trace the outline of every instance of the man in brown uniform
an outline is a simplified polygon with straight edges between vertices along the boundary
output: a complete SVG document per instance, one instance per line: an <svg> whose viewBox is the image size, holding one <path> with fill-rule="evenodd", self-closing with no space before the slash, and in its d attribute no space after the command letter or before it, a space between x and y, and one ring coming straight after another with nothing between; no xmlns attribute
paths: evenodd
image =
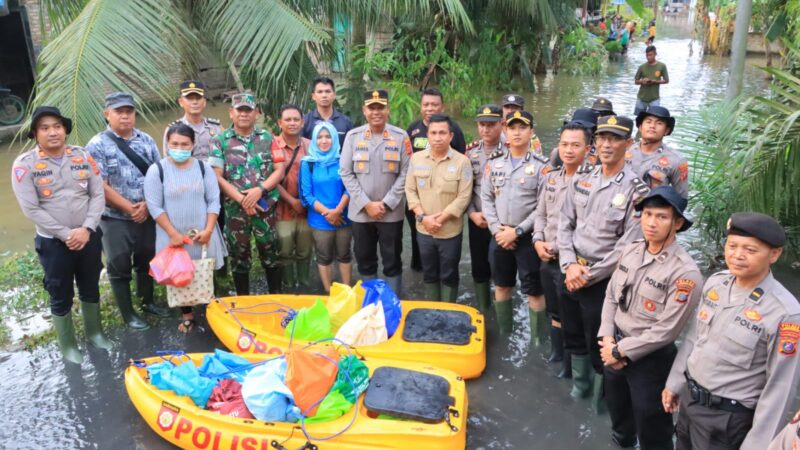
<svg viewBox="0 0 800 450"><path fill-rule="evenodd" d="M460 260L462 243L463 216L471 197L472 185L472 171L468 159L450 146L453 138L449 117L442 115L434 115L429 118L427 134L429 148L416 153L411 157L409 171L405 181L405 191L409 209L415 216L427 300L456 301L459 280L458 265Z"/></svg>
<svg viewBox="0 0 800 450"><path fill-rule="evenodd" d="M701 304L675 360L662 396L663 406L669 414L680 408L676 428L678 449L726 449L763 450L777 433L793 400L800 377L797 348L800 331L800 305L797 299L773 277L770 268L779 258L786 242L785 230L772 218L758 213L734 213L729 221L724 251L727 270L712 275L705 283Z"/></svg>
<svg viewBox="0 0 800 450"><path fill-rule="evenodd" d="M702 292L702 276L695 262L676 240L676 233L687 230L692 224L683 214L688 202L672 187L664 186L652 190L634 209L641 212L641 228L645 239L634 241L624 249L618 266L611 278L606 293L598 337L601 341L601 356L605 365L604 378L606 401L611 419L613 432L612 439L622 447L634 446L638 438L641 449L672 449L673 422L671 414L665 413L661 407L661 392L677 352L674 342L691 316Z"/></svg>

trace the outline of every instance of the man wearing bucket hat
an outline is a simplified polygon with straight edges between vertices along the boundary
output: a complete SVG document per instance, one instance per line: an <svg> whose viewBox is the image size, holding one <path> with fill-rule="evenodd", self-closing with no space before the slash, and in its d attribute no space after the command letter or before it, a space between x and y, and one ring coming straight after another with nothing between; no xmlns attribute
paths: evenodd
<svg viewBox="0 0 800 450"><path fill-rule="evenodd" d="M603 306L601 324L598 334L603 362L605 395L613 430L612 440L623 447L635 446L637 439L643 449L671 448L673 429L672 416L660 408L662 391L677 351L674 343L697 305L702 289L702 276L696 264L688 253L677 241L676 234L688 229L692 224L684 215L687 201L670 186L662 186L652 190L634 209L641 214L641 229L645 239L634 241L623 250L619 263L608 285Z"/></svg>
<svg viewBox="0 0 800 450"><path fill-rule="evenodd" d="M28 138L35 139L37 146L17 157L12 166L12 188L23 212L34 224L36 229L35 247L44 271L44 286L49 295L52 318L59 346L65 359L80 364L83 359L76 342L71 312L74 294L73 287L77 283L87 340L96 347L110 349L112 344L102 333L99 304L99 278L102 267L101 255L102 251L101 233L98 227L105 205L103 182L96 164L88 152L80 147L67 145L66 138L72 129L72 121L62 115L58 108L40 105L33 112Z"/></svg>
<svg viewBox="0 0 800 450"><path fill-rule="evenodd" d="M678 410L676 430L678 449L728 449L757 450L764 449L780 430L790 411L800 379L800 361L797 347L800 336L800 303L773 275L770 267L779 259L787 239L784 230L774 218L759 213L741 212L732 215L728 222L724 253L727 270L712 275L705 283L699 307L673 365L662 396L663 407L668 414Z"/></svg>
<svg viewBox="0 0 800 450"><path fill-rule="evenodd" d="M688 195L688 162L684 156L668 147L663 141L664 137L671 134L675 126L675 118L671 116L668 109L660 106L650 106L647 110L640 113L636 118L636 124L641 134L641 140L634 144L626 154L626 161L634 172L652 188L665 185L673 186L678 193L686 199Z"/></svg>

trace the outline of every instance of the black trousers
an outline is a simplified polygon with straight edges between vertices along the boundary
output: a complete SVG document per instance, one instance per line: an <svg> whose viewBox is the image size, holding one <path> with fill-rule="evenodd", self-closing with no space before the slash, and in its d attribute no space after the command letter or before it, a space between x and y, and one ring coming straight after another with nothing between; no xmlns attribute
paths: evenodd
<svg viewBox="0 0 800 450"><path fill-rule="evenodd" d="M605 396L614 434L628 442L638 435L641 450L673 450L672 436L674 428L671 414L664 412L661 400L661 395L677 352L675 344L671 344L630 363L618 371L605 366L604 377Z"/></svg>
<svg viewBox="0 0 800 450"><path fill-rule="evenodd" d="M676 428L677 441L676 450L738 450L752 427L754 412L730 412L706 407L694 402L687 388L680 393L680 405Z"/></svg>
<svg viewBox="0 0 800 450"><path fill-rule="evenodd" d="M558 260L542 261L540 267L540 275L542 287L544 293L546 304L546 310L549 316L554 320L560 322L561 320L559 303L565 289L565 276L561 271Z"/></svg>
<svg viewBox="0 0 800 450"><path fill-rule="evenodd" d="M608 278L574 292L568 292L565 287L560 306L561 319L566 351L572 354L579 355L589 354L595 373L602 374L604 365L600 356L597 334L600 326L603 303L607 286L610 279Z"/></svg>
<svg viewBox="0 0 800 450"><path fill-rule="evenodd" d="M488 283L491 279L491 265L489 259L489 247L494 238L488 228L481 228L475 225L471 220L467 219L469 236L469 243L471 262L471 271L473 280L477 283Z"/></svg>
<svg viewBox="0 0 800 450"><path fill-rule="evenodd" d="M418 234L416 228L416 217L413 211L407 209L405 214L409 227L410 231L411 253L411 267L421 267L421 259L419 244L417 238Z"/></svg>
<svg viewBox="0 0 800 450"><path fill-rule="evenodd" d="M529 233L517 238L515 250L507 250L503 248L492 237L489 251L495 285L501 287L513 287L516 283L518 273L522 291L525 295L536 296L543 294L539 273L540 267L540 260L532 246L532 237Z"/></svg>
<svg viewBox="0 0 800 450"><path fill-rule="evenodd" d="M71 251L64 242L56 238L47 238L37 235L34 240L35 248L44 272L43 284L50 298L51 313L56 316L64 316L70 313L73 304L74 292L74 283L77 284L79 297L82 302L93 303L99 303L99 279L102 268L102 247L101 240L102 232L98 230L91 233L89 240L81 251Z"/></svg>
<svg viewBox="0 0 800 450"><path fill-rule="evenodd" d="M453 288L457 288L459 283L459 277L458 266L460 262L463 234L459 234L454 237L446 239L437 239L419 232L417 236L422 261L423 273L423 278L425 283L441 283L446 286Z"/></svg>
<svg viewBox="0 0 800 450"><path fill-rule="evenodd" d="M401 259L402 245L402 236L403 220L396 222L369 222L365 223L353 222L354 253L360 274L368 276L376 275L378 267L378 246L380 250L384 276L389 277L402 275L402 263Z"/></svg>
<svg viewBox="0 0 800 450"><path fill-rule="evenodd" d="M138 223L128 220L115 219L103 217L99 227L103 230L103 246L106 256L109 280L130 280L132 268L139 274L149 274L149 264L155 255L155 222L149 218L144 223Z"/></svg>

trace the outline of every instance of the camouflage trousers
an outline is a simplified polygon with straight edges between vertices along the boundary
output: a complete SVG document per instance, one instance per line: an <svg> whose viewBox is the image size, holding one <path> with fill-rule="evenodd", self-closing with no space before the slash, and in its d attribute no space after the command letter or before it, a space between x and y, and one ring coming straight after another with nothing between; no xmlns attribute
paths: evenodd
<svg viewBox="0 0 800 450"><path fill-rule="evenodd" d="M275 226L277 217L274 206L266 211L259 211L253 216L248 216L239 204L226 199L224 203L224 210L226 218L224 232L228 246L231 271L235 273L249 273L251 266L251 235L254 239L262 267L265 269L279 266L279 243Z"/></svg>

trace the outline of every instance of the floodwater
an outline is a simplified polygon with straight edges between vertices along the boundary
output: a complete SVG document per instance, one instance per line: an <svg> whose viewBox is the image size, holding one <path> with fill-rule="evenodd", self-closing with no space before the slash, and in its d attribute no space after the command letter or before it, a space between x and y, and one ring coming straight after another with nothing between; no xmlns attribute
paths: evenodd
<svg viewBox="0 0 800 450"><path fill-rule="evenodd" d="M177 332L177 318L168 320L145 332L117 330L111 334L118 344L109 352L90 349L82 367L65 366L54 343L31 352L19 351L0 353L0 448L40 448L159 449L172 447L148 428L128 399L123 385L123 372L130 359L154 355L157 350L178 349L193 352L207 352L222 346L200 316L199 325L188 337ZM575 401L568 396L570 383L553 377L558 368L548 366L539 352L529 353L526 343L528 335L527 314L524 302L517 295L516 328L510 340L498 338L493 318L488 316L487 369L480 379L469 382L468 449L592 449L615 448L611 441L608 416L593 416L587 400ZM603 94L613 102L617 111L631 114L636 92L631 80L636 69L644 60L643 43L633 43L626 60L611 62L606 73L595 77L548 76L538 79L538 92L525 98L536 118L539 133L547 148L553 147L561 119L567 112L590 103L592 97ZM689 28L672 29L661 25L658 41L659 59L667 64L672 82L662 88L663 103L679 117L683 114L724 96L728 59L699 56L696 43L694 55L689 55ZM0 219L1 251L19 251L31 246L33 229L19 212L8 185L10 177L0 177L0 203L7 205ZM463 281L459 303L475 304L472 298L468 247L465 239L460 271ZM404 274L405 298L422 298L422 274L406 270ZM757 91L766 87L762 73L751 66L747 68L748 90ZM160 136L164 126L175 114L165 113L160 122L142 127L154 136ZM12 160L20 148L16 147L9 152L0 154L0 172L8 174ZM228 116L219 104L208 114L222 119ZM463 120L464 130L474 135L474 128L469 120ZM790 269L783 268L777 278L787 281ZM320 291L315 277L313 289Z"/></svg>

